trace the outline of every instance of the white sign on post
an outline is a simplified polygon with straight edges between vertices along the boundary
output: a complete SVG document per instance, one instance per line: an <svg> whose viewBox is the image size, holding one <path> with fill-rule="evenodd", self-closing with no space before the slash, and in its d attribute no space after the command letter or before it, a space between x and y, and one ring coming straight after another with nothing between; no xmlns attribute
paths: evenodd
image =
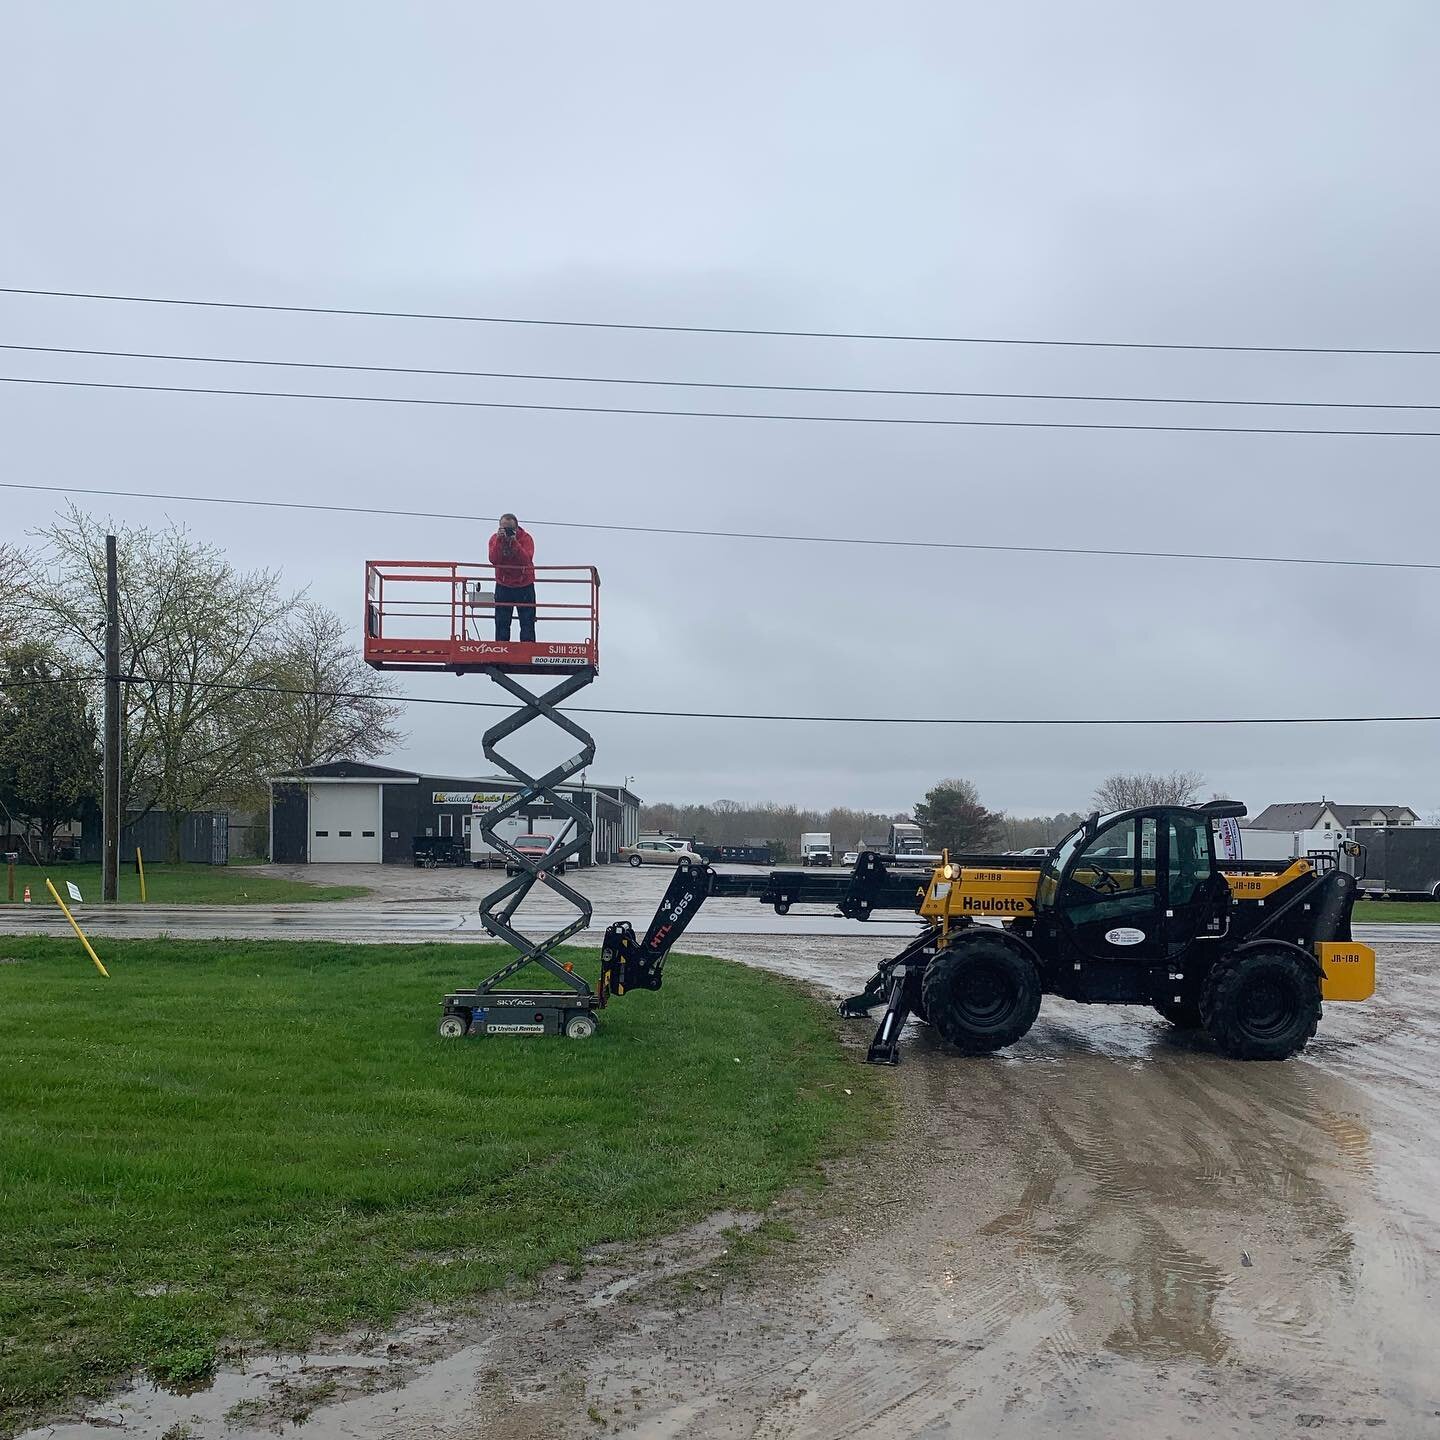
<svg viewBox="0 0 1440 1440"><path fill-rule="evenodd" d="M80 890L74 883L67 880L66 884L70 899L78 903L82 902L83 897Z"/></svg>

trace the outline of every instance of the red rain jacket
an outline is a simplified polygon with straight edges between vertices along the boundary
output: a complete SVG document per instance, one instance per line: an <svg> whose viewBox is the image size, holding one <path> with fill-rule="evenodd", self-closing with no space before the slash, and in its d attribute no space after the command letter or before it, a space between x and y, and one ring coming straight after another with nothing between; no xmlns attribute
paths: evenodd
<svg viewBox="0 0 1440 1440"><path fill-rule="evenodd" d="M535 584L534 553L534 539L523 527L518 526L513 539L497 532L491 536L489 543L489 561L496 569L496 583L508 587L523 587Z"/></svg>

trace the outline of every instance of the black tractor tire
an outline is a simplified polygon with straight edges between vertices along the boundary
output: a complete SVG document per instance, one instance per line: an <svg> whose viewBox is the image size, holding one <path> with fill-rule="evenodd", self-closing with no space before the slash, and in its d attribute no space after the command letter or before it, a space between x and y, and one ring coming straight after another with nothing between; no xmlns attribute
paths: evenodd
<svg viewBox="0 0 1440 1440"><path fill-rule="evenodd" d="M1203 1022L1198 1001L1191 1000L1178 1003L1157 1004L1153 1008L1174 1027L1183 1030L1193 1030L1203 1028Z"/></svg>
<svg viewBox="0 0 1440 1440"><path fill-rule="evenodd" d="M1031 1028L1040 1008L1042 986L1036 965L1016 944L978 934L965 936L937 954L927 966L920 989L924 1014L946 1040L967 1054L987 1054L1015 1042Z"/></svg>
<svg viewBox="0 0 1440 1440"><path fill-rule="evenodd" d="M1322 1011L1320 976L1306 952L1280 944L1263 944L1244 948L1217 961L1207 975L1200 998L1200 1012L1206 1028L1224 1053L1243 1060L1282 1060L1301 1052L1316 1032Z"/></svg>

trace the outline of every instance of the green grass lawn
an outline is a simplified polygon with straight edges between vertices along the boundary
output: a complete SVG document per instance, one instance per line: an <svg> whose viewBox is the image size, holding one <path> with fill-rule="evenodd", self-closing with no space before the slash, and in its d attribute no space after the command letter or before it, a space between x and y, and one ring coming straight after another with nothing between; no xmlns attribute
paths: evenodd
<svg viewBox="0 0 1440 1440"><path fill-rule="evenodd" d="M883 1080L837 1043L838 1019L792 983L716 959L672 959L663 992L627 995L604 1012L597 1037L440 1040L434 1032L444 989L479 978L503 953L496 946L106 941L100 949L114 979L102 980L73 941L0 938L0 1310L0 1435L138 1365L166 1384L204 1376L226 1342L301 1346L312 1333L379 1324L426 1302L445 1303L579 1256L591 1244L653 1236L722 1207L761 1207L783 1188L816 1175L818 1162L877 1135L889 1108ZM572 951L578 970L593 968L594 952Z"/></svg>
<svg viewBox="0 0 1440 1440"><path fill-rule="evenodd" d="M240 904L354 899L371 893L365 886L343 885L326 886L256 874L251 865L221 866L145 862L148 902L164 904ZM101 902L101 868L98 864L59 864L48 867L16 866L16 904L21 903L24 885L31 885L33 903L51 903L43 883L47 874L68 900L64 883L67 879L79 887L87 904ZM118 899L130 904L140 900L139 879L132 861L120 865ZM8 890L4 870L0 866L0 904L7 903Z"/></svg>
<svg viewBox="0 0 1440 1440"><path fill-rule="evenodd" d="M1353 918L1356 923L1440 923L1440 901L1383 901L1358 901L1354 907Z"/></svg>

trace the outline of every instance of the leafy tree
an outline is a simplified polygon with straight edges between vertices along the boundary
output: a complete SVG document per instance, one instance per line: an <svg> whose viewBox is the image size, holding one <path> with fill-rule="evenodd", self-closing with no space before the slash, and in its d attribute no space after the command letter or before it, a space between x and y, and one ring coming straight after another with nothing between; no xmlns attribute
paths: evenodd
<svg viewBox="0 0 1440 1440"><path fill-rule="evenodd" d="M101 758L96 727L88 705L84 684L59 665L41 646L32 643L16 646L0 654L0 799L11 814L37 837L42 859L53 860L58 827L81 816L83 809L97 801L100 787Z"/></svg>
<svg viewBox="0 0 1440 1440"><path fill-rule="evenodd" d="M914 823L920 826L926 845L932 850L948 849L953 852L982 851L994 842L1002 822L1002 816L985 808L973 783L967 780L953 778L939 782L914 809Z"/></svg>
<svg viewBox="0 0 1440 1440"><path fill-rule="evenodd" d="M278 765L295 768L341 759L371 759L396 747L404 737L396 727L400 708L385 700L360 697L396 694L394 677L368 669L339 616L312 601L300 601L285 621L273 667L278 686L308 693L274 697Z"/></svg>
<svg viewBox="0 0 1440 1440"><path fill-rule="evenodd" d="M258 793L276 756L275 697L246 688L250 684L273 684L277 676L280 625L297 601L281 592L274 572L236 572L217 547L195 541L183 527L173 524L161 531L117 526L122 674L137 678L123 688L122 810L164 809L170 815L169 859L178 860L181 817L186 811L248 799ZM105 526L72 505L63 520L38 532L52 555L49 571L32 570L30 592L66 635L77 654L104 661Z"/></svg>
<svg viewBox="0 0 1440 1440"><path fill-rule="evenodd" d="M1143 773L1125 774L1117 773L1107 777L1095 791L1091 801L1096 810L1107 812L1161 804L1188 805L1196 803L1205 784L1203 774L1187 771L1175 771L1166 775Z"/></svg>

